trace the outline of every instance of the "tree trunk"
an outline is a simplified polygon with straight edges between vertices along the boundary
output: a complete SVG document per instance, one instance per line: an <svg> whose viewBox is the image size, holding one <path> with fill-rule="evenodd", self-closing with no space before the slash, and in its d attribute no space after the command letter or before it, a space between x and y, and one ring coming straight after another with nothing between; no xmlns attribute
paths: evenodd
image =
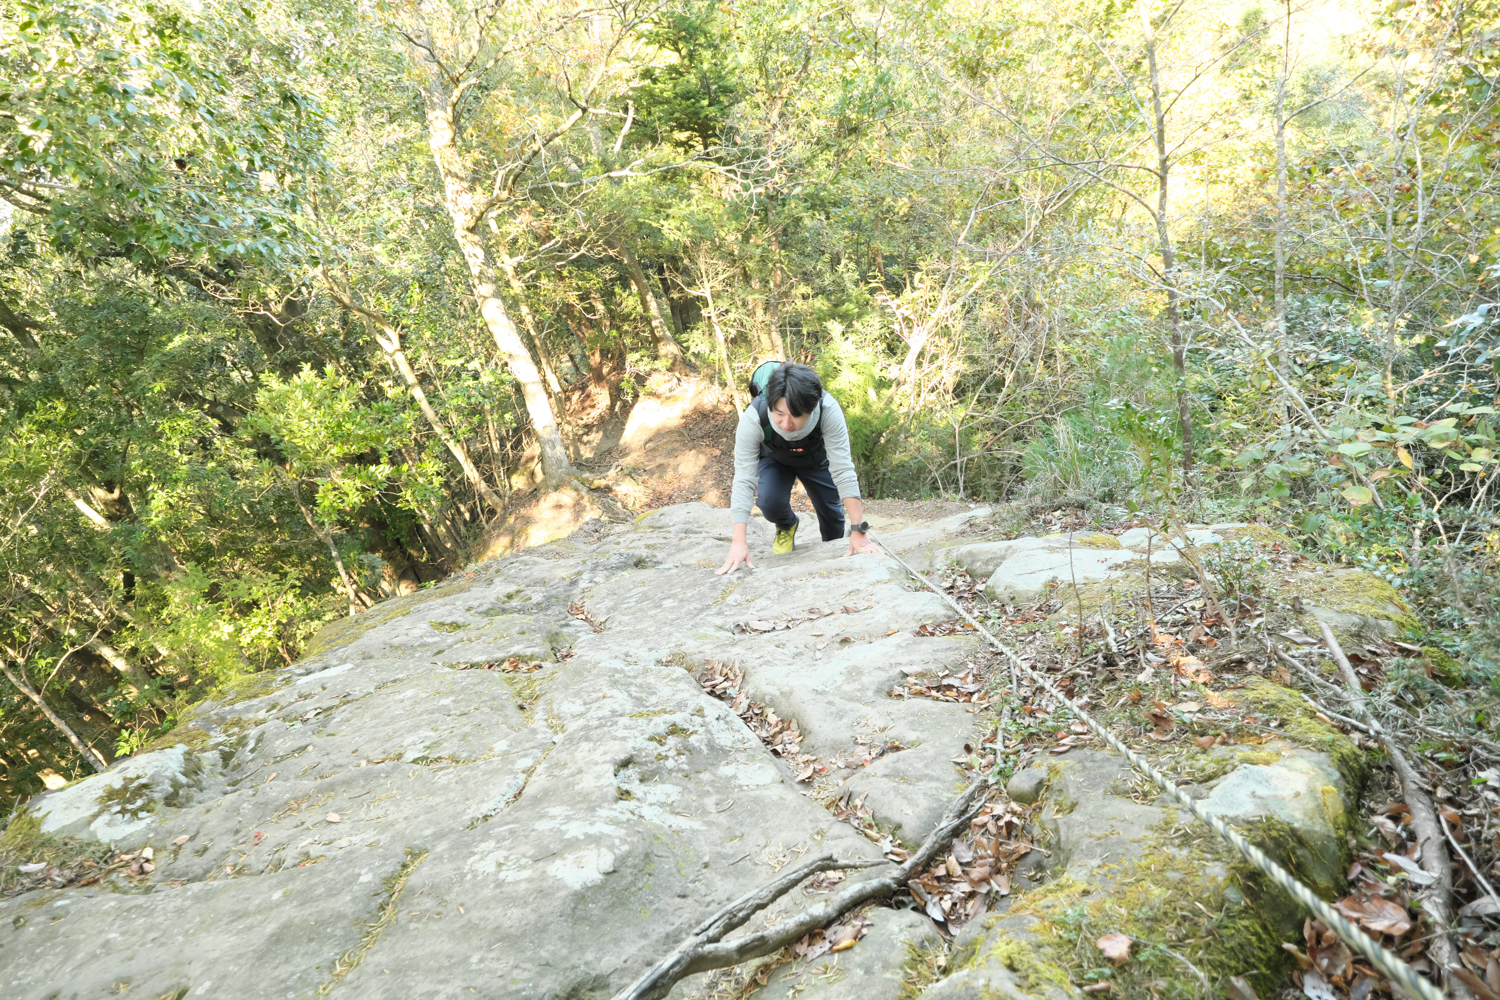
<svg viewBox="0 0 1500 1000"><path fill-rule="evenodd" d="M51 723L63 734L95 772L102 772L108 767L102 756L84 743L65 721L46 704L39 693L32 690L16 672L4 660L0 660L0 670L13 685L35 703Z"/></svg>
<svg viewBox="0 0 1500 1000"><path fill-rule="evenodd" d="M640 264L624 239L616 242L615 248L626 268L627 273L638 294L642 310L646 317L658 345L659 355L666 360L672 371L681 374L688 374L688 369L680 348L665 323L651 285Z"/></svg>
<svg viewBox="0 0 1500 1000"><path fill-rule="evenodd" d="M749 298L749 307L751 318L751 327L756 341L757 361L773 358L784 361L783 354L769 337L765 308L765 297L762 293L760 280L748 265L742 265L743 275L752 292Z"/></svg>
<svg viewBox="0 0 1500 1000"><path fill-rule="evenodd" d="M1166 143L1166 116L1163 107L1160 76L1157 60L1157 38L1150 17L1150 8L1142 2L1140 13L1146 37L1146 49L1152 98L1154 132L1157 160L1158 201L1155 216L1167 301L1165 312L1174 366L1177 374L1176 398L1179 428L1182 441L1182 463L1185 471L1191 469L1194 463L1193 427L1190 401L1185 382L1185 357L1186 347L1181 325L1180 295L1176 285L1176 271L1174 249L1167 224L1169 199L1168 185L1171 162Z"/></svg>
<svg viewBox="0 0 1500 1000"><path fill-rule="evenodd" d="M554 400L558 402L560 417L562 414L562 387L552 367L533 316L525 299L525 290L509 258L501 257L499 263L516 300L526 330L545 378Z"/></svg>
<svg viewBox="0 0 1500 1000"><path fill-rule="evenodd" d="M767 316L772 346L778 358L788 359L780 328L779 292L782 281L779 241L774 222L771 202L768 197L766 205L766 218L767 232L771 256L771 266L767 294Z"/></svg>
<svg viewBox="0 0 1500 1000"><path fill-rule="evenodd" d="M444 186L444 205L470 273L472 289L480 314L519 387L541 452L545 486L556 486L575 473L562 442L559 429L538 370L499 294L493 262L479 230L485 199L475 187L459 152L452 90L441 66L433 57L436 47L424 23L415 24L419 45L409 49L412 58L428 76L422 91L431 152Z"/></svg>
<svg viewBox="0 0 1500 1000"><path fill-rule="evenodd" d="M686 336L689 321L685 314L684 306L679 298L672 294L669 271L665 263L661 263L657 270L657 277L662 293L662 300L666 306L672 322L672 328L676 337L681 338Z"/></svg>
<svg viewBox="0 0 1500 1000"><path fill-rule="evenodd" d="M134 664L118 650L101 640L95 639L86 644L86 648L106 661L128 684L134 693L143 697L154 706L160 707L166 704L168 700L160 691L152 687L150 677L144 669Z"/></svg>
<svg viewBox="0 0 1500 1000"><path fill-rule="evenodd" d="M589 368L588 375L591 383L598 389L606 386L607 381L603 367L603 360L600 346L603 340L603 333L592 344L586 330L591 321L586 312L576 308L569 308L567 323L578 340ZM602 303L598 301L596 291L594 305L602 312ZM579 320L576 324L571 317L576 314Z"/></svg>
<svg viewBox="0 0 1500 1000"><path fill-rule="evenodd" d="M324 542L329 550L345 589L349 604L349 615L355 615L373 602L363 600L358 588L352 577L347 570L330 531L318 524L304 502L295 476L289 474L278 468L278 472L289 486L304 518L317 537Z"/></svg>
<svg viewBox="0 0 1500 1000"><path fill-rule="evenodd" d="M738 410L743 411L744 403L738 386L735 381L728 357L726 339L718 321L712 297L711 283L705 271L699 271L702 278L708 318L714 331L719 358L726 378L726 385Z"/></svg>
<svg viewBox="0 0 1500 1000"><path fill-rule="evenodd" d="M390 362L402 378L434 432L458 463L476 493L497 512L503 508L503 500L492 491L471 459L463 442L454 437L429 400L403 349L400 331L385 317L356 303L351 297L338 289L324 276L332 293L342 307L358 314L370 321L376 327L375 338Z"/></svg>
<svg viewBox="0 0 1500 1000"><path fill-rule="evenodd" d="M1276 198L1276 213L1274 239L1274 303L1277 350L1277 365L1284 385L1289 378L1290 370L1285 288L1285 250L1287 226L1287 170L1285 100L1289 69L1290 51L1291 0L1284 0L1284 31L1282 65L1275 94ZM1284 427L1290 418L1291 404L1283 389L1280 394L1281 421Z"/></svg>

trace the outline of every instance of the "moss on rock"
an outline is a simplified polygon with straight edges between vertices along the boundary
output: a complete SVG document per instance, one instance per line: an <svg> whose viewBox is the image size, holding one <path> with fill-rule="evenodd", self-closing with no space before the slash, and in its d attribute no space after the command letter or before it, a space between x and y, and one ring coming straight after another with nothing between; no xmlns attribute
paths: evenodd
<svg viewBox="0 0 1500 1000"><path fill-rule="evenodd" d="M1216 982L1233 975L1253 976L1257 987L1268 992L1281 985L1289 957L1280 946L1300 920L1287 898L1271 894L1224 845L1198 829L1180 830L1174 815L1156 831L1144 854L1123 869L1108 891L1065 875L1019 897L970 962L970 967L993 959L1023 978L1030 989L1109 980L1115 995L1198 1000L1203 994L1203 984L1174 951ZM1111 931L1126 934L1137 942L1130 961L1116 968L1105 961L1091 942ZM1006 928L1029 918L1028 933L1006 934Z"/></svg>
<svg viewBox="0 0 1500 1000"><path fill-rule="evenodd" d="M1365 570L1319 567L1294 579L1283 591L1284 596L1296 596L1313 605L1342 614L1362 616L1392 622L1404 629L1418 629L1421 624L1394 586Z"/></svg>
<svg viewBox="0 0 1500 1000"><path fill-rule="evenodd" d="M1354 795L1362 788L1369 774L1369 763L1364 753L1336 728L1318 718L1316 712L1295 692L1265 679L1255 678L1247 681L1241 690L1227 692L1229 696L1246 707L1255 709L1259 714L1281 718L1281 735L1294 744L1326 753L1346 783L1349 794Z"/></svg>
<svg viewBox="0 0 1500 1000"><path fill-rule="evenodd" d="M1289 552L1297 552L1299 548L1291 538L1283 533L1260 524L1248 524L1241 526L1223 529L1218 532L1226 541L1235 542L1247 539L1258 546L1268 548L1275 546Z"/></svg>
<svg viewBox="0 0 1500 1000"><path fill-rule="evenodd" d="M1426 645L1421 648L1431 665L1433 678L1449 687L1462 687L1466 684L1464 667L1444 650L1437 646Z"/></svg>

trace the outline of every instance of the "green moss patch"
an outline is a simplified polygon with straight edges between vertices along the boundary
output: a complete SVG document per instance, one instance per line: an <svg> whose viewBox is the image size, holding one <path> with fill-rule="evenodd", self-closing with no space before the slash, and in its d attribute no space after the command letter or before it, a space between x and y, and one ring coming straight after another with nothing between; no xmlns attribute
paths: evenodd
<svg viewBox="0 0 1500 1000"><path fill-rule="evenodd" d="M1269 548L1276 546L1287 552L1298 552L1298 546L1291 538L1280 532L1260 524L1249 524L1240 527L1224 529L1218 533L1227 541L1234 542L1248 539L1260 547Z"/></svg>
<svg viewBox="0 0 1500 1000"><path fill-rule="evenodd" d="M1369 763L1364 753L1337 729L1317 718L1315 711L1294 691L1263 679L1249 679L1241 690L1226 692L1234 700L1266 717L1281 719L1280 731L1287 740L1304 747L1325 752L1346 783L1348 793L1355 796L1363 786L1369 774Z"/></svg>
<svg viewBox="0 0 1500 1000"><path fill-rule="evenodd" d="M1065 875L1018 898L1006 919L1033 917L1029 935L993 936L970 964L993 958L1022 978L1028 987L1112 982L1114 996L1196 1000L1205 995L1202 982L1189 963L1215 984L1232 975L1248 975L1263 995L1272 995L1283 981L1289 957L1279 945L1297 926L1279 899L1266 893L1218 840L1198 825L1182 829L1169 821L1137 861L1128 865L1107 892ZM1126 933L1134 942L1130 960L1117 967L1107 962L1093 942L1107 933Z"/></svg>
<svg viewBox="0 0 1500 1000"><path fill-rule="evenodd" d="M1338 570L1319 566L1315 571L1294 578L1289 586L1283 587L1279 596L1296 596L1311 604L1343 614L1358 615L1392 622L1404 629L1420 628L1420 622L1393 585L1363 570Z"/></svg>

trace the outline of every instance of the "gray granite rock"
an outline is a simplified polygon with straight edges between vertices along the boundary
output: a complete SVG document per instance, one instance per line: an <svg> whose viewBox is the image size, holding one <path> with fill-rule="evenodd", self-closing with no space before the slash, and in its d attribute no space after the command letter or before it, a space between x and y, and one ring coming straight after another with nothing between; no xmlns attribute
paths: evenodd
<svg viewBox="0 0 1500 1000"><path fill-rule="evenodd" d="M1031 766L1018 771L1006 781L1005 790L1008 797L1014 801L1023 804L1033 804L1040 799L1050 779L1046 769L1038 766Z"/></svg>
<svg viewBox="0 0 1500 1000"><path fill-rule="evenodd" d="M301 663L256 677L189 716L168 745L31 802L46 830L156 851L157 870L140 883L38 891L0 902L0 995L26 1000L72 1000L111 994L215 1000L493 996L529 1000L604 997L628 983L706 915L810 851L873 859L879 849L819 804L841 793L864 798L879 825L919 842L964 780L951 761L975 735L967 706L890 695L909 675L963 670L978 652L975 638L916 636L919 624L950 619L953 612L888 559L845 556L846 543L806 543L788 557L768 556L769 525L752 523L758 570L715 577L728 537L727 512L689 503L498 560L326 628ZM1045 765L1052 865L1103 893L1170 811L1130 800L1123 760L1078 749ZM1268 817L1298 832L1299 863L1332 871L1345 790L1321 755L1301 752L1228 775L1205 800L1245 823ZM1141 554L1055 539L966 544L955 534L984 508L948 521L876 525L881 544L926 568L1000 557L1028 587L1068 559L1087 580ZM933 941L933 927L920 913L875 909L871 934L837 959L837 972L786 985L787 996L886 998L898 994L908 943ZM694 679L706 659L740 664L747 695L799 724L803 750L837 766L812 789ZM1020 918L990 918L971 932L975 959L929 988L929 998L1066 996L1021 979L1002 958L1028 932ZM1042 791L1030 770L1011 780L1015 799ZM770 921L803 898L791 896L761 919ZM787 627L745 629L743 622L786 623ZM582 604L595 625L568 614Z"/></svg>
<svg viewBox="0 0 1500 1000"><path fill-rule="evenodd" d="M706 659L739 660L755 697L800 720L807 750L826 756L895 741L905 746L863 785L882 822L921 825L961 777L949 761L971 737L973 718L963 707L886 694L908 672L962 667L974 640L916 638L917 625L950 616L933 595L912 592L901 569L878 557L845 558L843 544L811 545L728 579L713 575L728 537L727 513L696 504L664 509L588 544L566 541L507 557L329 627L294 667L255 678L226 700L202 707L174 733L181 745L140 755L31 804L48 829L156 851L157 869L142 886L35 892L0 903L0 995L32 1000L103 996L121 982L148 999L188 988L195 999L439 996L572 997L608 995L675 944L702 917L811 850L874 858L876 847L809 797L725 704L704 694L692 675ZM736 635L734 623L766 616L805 616L814 607L839 611L778 632ZM895 548L934 545L963 520L886 535ZM587 606L602 632L567 613L571 604ZM890 766L907 753L922 769ZM891 951L876 940L861 955ZM524 669L497 669L513 657Z"/></svg>
<svg viewBox="0 0 1500 1000"><path fill-rule="evenodd" d="M874 907L864 913L873 923L854 947L844 952L824 955L810 962L797 960L775 968L769 975L767 985L754 994L756 1000L899 1000L906 964L914 948L941 948L944 940L929 918L915 910Z"/></svg>

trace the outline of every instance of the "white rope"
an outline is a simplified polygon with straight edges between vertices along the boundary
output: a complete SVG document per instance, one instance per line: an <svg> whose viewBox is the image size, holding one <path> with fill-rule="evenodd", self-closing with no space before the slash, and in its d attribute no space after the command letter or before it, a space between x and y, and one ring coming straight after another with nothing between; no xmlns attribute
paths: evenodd
<svg viewBox="0 0 1500 1000"><path fill-rule="evenodd" d="M1078 717L1086 726L1227 842L1242 856L1280 887L1305 906L1392 981L1424 1000L1445 1000L1445 995L1436 985L1421 976L1397 955L1387 949L1342 915L1290 872L1177 787L1175 782L1152 766L998 639L960 605L886 546L881 546L889 556L961 615L1017 668L1025 673Z"/></svg>

